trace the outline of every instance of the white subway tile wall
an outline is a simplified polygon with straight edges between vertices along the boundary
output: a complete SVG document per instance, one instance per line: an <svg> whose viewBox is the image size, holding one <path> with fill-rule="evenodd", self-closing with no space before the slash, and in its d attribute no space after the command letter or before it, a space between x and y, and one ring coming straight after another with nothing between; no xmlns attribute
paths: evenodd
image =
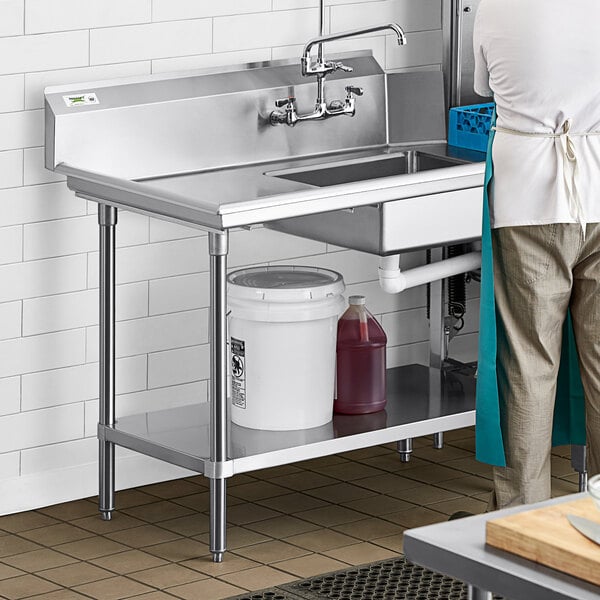
<svg viewBox="0 0 600 600"><path fill-rule="evenodd" d="M23 228L19 226L0 228L0 264L12 263L21 261L23 257Z"/></svg>
<svg viewBox="0 0 600 600"><path fill-rule="evenodd" d="M85 466L93 472L97 455L96 426L98 410L98 269L96 205L74 198L61 177L44 169L43 89L47 86L299 56L303 43L318 32L318 0L62 0L0 0L0 513L30 508L59 501L47 482L54 472L58 481L69 481L62 471ZM209 369L207 236L201 231L122 211L119 216L117 266L117 416L207 401ZM230 264L233 268L254 264L310 264L340 270L348 285L347 294L364 293L389 334L389 365L428 361L428 332L423 287L395 297L383 294L377 285L377 257L256 228L232 233ZM442 59L441 0L326 0L326 30L339 30L395 20L407 30L409 45L399 49L392 36L376 35L331 44L330 52L369 48L385 69L439 68ZM470 289L468 318L463 334L454 343L461 357L472 358L476 343L478 292ZM147 474L125 468L118 478L121 486L142 483L175 471L146 460ZM60 500L94 494L95 477L86 475L91 485L76 483L60 490ZM20 479L40 477L36 494L13 498L10 490L35 487L14 485ZM402 257L403 267L423 263L422 252ZM132 456L119 450L118 457Z"/></svg>
<svg viewBox="0 0 600 600"><path fill-rule="evenodd" d="M6 481L13 478L19 477L20 469L20 452L8 453L0 454L0 480L4 479Z"/></svg>
<svg viewBox="0 0 600 600"><path fill-rule="evenodd" d="M87 214L87 208L84 202L75 198L72 192L63 184L54 183L46 185L39 185L0 190L0 227L17 224L32 223L83 215Z"/></svg>
<svg viewBox="0 0 600 600"><path fill-rule="evenodd" d="M131 24L151 22L151 6L147 0L128 0L124 2L120 0L103 0L99 2L82 2L78 0L54 0L50 3L46 0L26 0L25 25L25 34L32 34L72 30L88 29Z"/></svg>
<svg viewBox="0 0 600 600"><path fill-rule="evenodd" d="M213 23L210 18L200 20L174 21L124 27L115 27L90 30L90 61L92 65L138 60L169 57L174 54L183 56L210 52L212 47L212 31Z"/></svg>
<svg viewBox="0 0 600 600"><path fill-rule="evenodd" d="M45 295L56 294L86 289L86 272L87 268L85 255L74 255L55 259L14 263L9 265L0 266L0 302L4 302L19 299L37 297Z"/></svg>
<svg viewBox="0 0 600 600"><path fill-rule="evenodd" d="M18 376L0 379L0 397L2 401L0 404L0 415L19 413L20 408L21 384L21 377ZM2 314L2 320L6 317Z"/></svg>
<svg viewBox="0 0 600 600"><path fill-rule="evenodd" d="M44 147L34 147L32 148L25 148L23 151L23 168L22 177L24 186L28 186L59 181L63 181L67 178L44 167Z"/></svg>
<svg viewBox="0 0 600 600"><path fill-rule="evenodd" d="M160 388L190 382L209 377L209 345L203 345L158 352L149 355L148 372L148 388Z"/></svg>
<svg viewBox="0 0 600 600"><path fill-rule="evenodd" d="M0 342L0 377L10 376L51 369L85 363L86 339L86 329L74 329L61 332L37 336L14 338Z"/></svg>
<svg viewBox="0 0 600 600"><path fill-rule="evenodd" d="M61 294L23 300L23 336L27 336L64 330L70 328L84 327L98 324L99 319L98 306L98 289L91 289L69 294ZM148 282L139 282L131 284L117 286L117 293L119 297L119 303L116 310L116 317L118 321L137 319L148 316Z"/></svg>
<svg viewBox="0 0 600 600"><path fill-rule="evenodd" d="M0 452L2 453L71 440L82 439L84 426L84 407L81 402L68 405L32 411L28 411L2 417L0 424Z"/></svg>
<svg viewBox="0 0 600 600"><path fill-rule="evenodd" d="M24 0L0 0L0 36L14 36L23 34Z"/></svg>
<svg viewBox="0 0 600 600"><path fill-rule="evenodd" d="M21 335L22 302L18 301L16 302L9 302L0 304L0 340L15 338Z"/></svg>
<svg viewBox="0 0 600 600"><path fill-rule="evenodd" d="M24 96L23 92L24 88L24 74L15 74L15 75L0 76L0 111L5 112L22 110L24 106Z"/></svg>
<svg viewBox="0 0 600 600"><path fill-rule="evenodd" d="M0 150L11 150L36 146L42 146L44 139L44 132L43 127L44 117L42 109L32 111L24 111L5 113L0 114Z"/></svg>
<svg viewBox="0 0 600 600"><path fill-rule="evenodd" d="M149 296L150 300L149 307L149 315L155 315L190 310L197 308L204 308L209 306L209 281L208 272L194 273L187 275L156 279L149 282L150 289Z"/></svg>
<svg viewBox="0 0 600 600"><path fill-rule="evenodd" d="M0 151L0 186L7 188L17 187L23 185L24 181L24 150Z"/></svg>
<svg viewBox="0 0 600 600"><path fill-rule="evenodd" d="M15 74L52 69L59 69L85 66L89 64L89 47L90 35L88 30L35 35L24 35L0 38L0 74ZM5 4L4 0L0 4Z"/></svg>
<svg viewBox="0 0 600 600"><path fill-rule="evenodd" d="M214 19L213 38L213 50L217 52L232 51L240 47L251 48L260 48L266 46L277 46L303 43L315 35L315 25L318 21L318 10L312 9L299 9L292 11L284 11L268 12L222 17Z"/></svg>
<svg viewBox="0 0 600 600"><path fill-rule="evenodd" d="M161 21L180 20L252 13L266 12L271 10L271 0L203 0L201 3L196 0L152 0L152 13L154 21Z"/></svg>
<svg viewBox="0 0 600 600"><path fill-rule="evenodd" d="M36 372L22 376L21 407L24 411L96 399L98 395L98 363L88 363L79 366ZM118 378L116 389L116 394L125 394L145 390L147 383L147 355L139 355L120 359L116 361L116 374Z"/></svg>

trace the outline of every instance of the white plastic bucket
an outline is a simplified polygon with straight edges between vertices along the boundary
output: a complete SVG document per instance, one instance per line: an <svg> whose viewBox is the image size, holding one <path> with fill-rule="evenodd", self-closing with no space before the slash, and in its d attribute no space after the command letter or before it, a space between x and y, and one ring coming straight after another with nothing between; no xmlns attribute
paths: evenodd
<svg viewBox="0 0 600 600"><path fill-rule="evenodd" d="M277 430L297 430L322 426L332 420L334 390L337 320L344 307L343 293L344 285L341 274L325 269L301 266L276 266L244 269L231 273L228 277L229 327L231 387L231 419L238 425L254 429Z"/></svg>

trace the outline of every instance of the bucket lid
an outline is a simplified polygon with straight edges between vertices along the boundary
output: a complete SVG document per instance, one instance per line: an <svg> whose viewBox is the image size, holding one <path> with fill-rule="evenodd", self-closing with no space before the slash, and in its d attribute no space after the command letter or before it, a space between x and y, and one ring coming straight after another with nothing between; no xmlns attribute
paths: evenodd
<svg viewBox="0 0 600 600"><path fill-rule="evenodd" d="M266 266L243 269L231 273L228 277L228 294L233 298L275 302L291 302L321 300L342 294L345 288L341 274L331 270L316 267L292 266Z"/></svg>

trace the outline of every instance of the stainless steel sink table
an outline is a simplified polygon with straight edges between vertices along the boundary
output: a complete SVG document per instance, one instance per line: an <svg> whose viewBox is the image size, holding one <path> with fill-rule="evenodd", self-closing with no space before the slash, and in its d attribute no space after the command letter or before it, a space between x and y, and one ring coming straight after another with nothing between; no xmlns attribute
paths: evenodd
<svg viewBox="0 0 600 600"><path fill-rule="evenodd" d="M387 236L385 250L376 242L373 250L364 247L371 239L348 238L344 245L381 254L430 247L479 238L483 166L450 156L445 141L442 73L385 74L369 53L340 56L355 71L330 74L325 91L335 97L347 86L360 86L365 94L356 100L356 114L292 127L271 125L269 118L275 100L293 92L299 106L311 105L314 91L294 62L280 61L214 71L174 74L57 87L46 89L46 166L67 176L67 185L81 198L97 202L100 234L100 412L98 430L100 453L100 512L109 520L114 507L116 444L204 474L210 481L210 550L215 561L221 561L226 547L226 479L237 473L458 428L474 424L473 377L418 365L393 370L387 375L390 388L387 412L350 419L337 416L327 427L282 433L248 430L230 423L227 407L226 273L230 229L260 224L294 232L296 220L319 214L335 219L341 214L358 220L358 232L363 215L373 220L372 206L388 219L382 229L405 229L406 235ZM210 314L211 374L209 403L115 419L115 245L118 210L122 208L208 231L210 262ZM278 175L387 159L377 178L344 181L326 187ZM423 221L423 208L440 218ZM313 236L300 222L298 235ZM402 167L420 162L421 168ZM442 340L438 326L436 345Z"/></svg>

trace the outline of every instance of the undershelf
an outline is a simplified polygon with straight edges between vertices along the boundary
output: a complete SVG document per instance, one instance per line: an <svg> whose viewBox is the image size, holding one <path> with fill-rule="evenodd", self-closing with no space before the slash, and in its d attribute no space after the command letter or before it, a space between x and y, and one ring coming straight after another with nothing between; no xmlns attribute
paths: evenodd
<svg viewBox="0 0 600 600"><path fill-rule="evenodd" d="M387 370L387 405L385 410L366 415L335 415L331 422L321 427L295 431L278 431L254 430L231 424L229 429L228 460L213 466L209 460L209 427L210 405L206 403L135 415L119 419L114 428L99 426L100 436L119 445L188 469L209 475L217 472L226 477L235 474L401 440L423 436L473 425L475 421L475 380L471 372L444 371L419 365L410 365Z"/></svg>

